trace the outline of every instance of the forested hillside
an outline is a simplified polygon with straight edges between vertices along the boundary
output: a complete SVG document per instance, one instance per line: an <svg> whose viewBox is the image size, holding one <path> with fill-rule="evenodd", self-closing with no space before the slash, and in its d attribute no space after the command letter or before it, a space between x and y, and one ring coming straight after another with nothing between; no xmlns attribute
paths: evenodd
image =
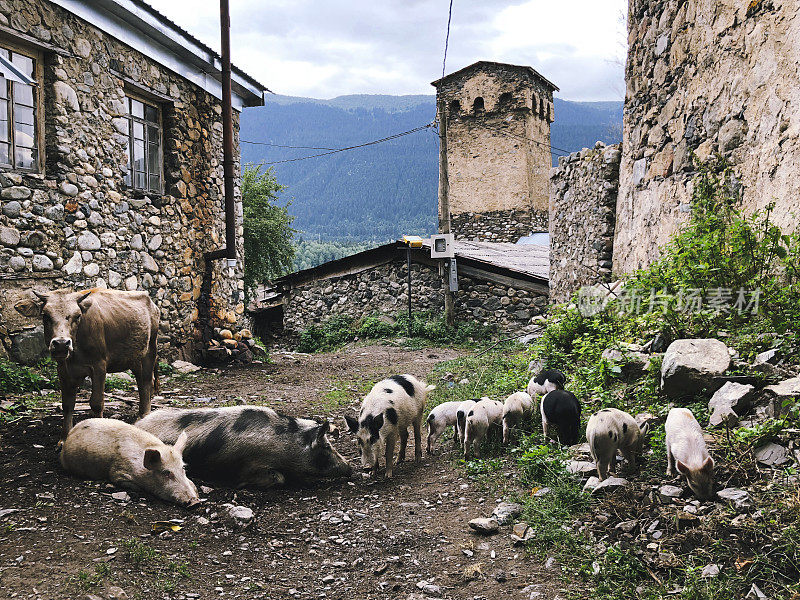
<svg viewBox="0 0 800 600"><path fill-rule="evenodd" d="M291 200L290 213L296 217L294 224L305 240L330 241L379 242L399 237L404 233L426 234L435 230L438 169L438 139L435 129L426 129L385 143L320 157L275 164L274 169L278 181L287 188L282 197ZM282 161L328 152L333 149L360 144L412 129L434 121L435 96L385 96L353 95L324 100L268 95L266 107L246 109L241 117L242 164ZM552 146L572 151L591 145L596 141L615 142L621 138L622 103L618 102L578 103L555 99L556 120L552 129ZM288 148L280 146L301 146L305 148Z"/></svg>

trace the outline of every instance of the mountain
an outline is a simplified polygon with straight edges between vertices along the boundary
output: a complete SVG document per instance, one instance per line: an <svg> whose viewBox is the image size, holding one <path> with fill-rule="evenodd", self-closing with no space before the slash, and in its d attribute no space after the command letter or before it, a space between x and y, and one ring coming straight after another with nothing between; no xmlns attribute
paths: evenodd
<svg viewBox="0 0 800 600"><path fill-rule="evenodd" d="M405 233L428 234L436 230L438 174L438 139L435 129L429 128L382 143L304 160L295 159L330 152L334 149L361 144L410 130L432 122L435 115L435 97L431 95L392 96L388 95L347 95L328 100L283 96L268 96L266 106L246 109L241 116L242 164L271 163L278 181L287 187L282 197L291 200L290 212L296 217L295 226L305 239L378 242L398 238ZM592 145L598 140L611 143L621 140L622 102L571 102L556 98L551 145L571 152Z"/></svg>

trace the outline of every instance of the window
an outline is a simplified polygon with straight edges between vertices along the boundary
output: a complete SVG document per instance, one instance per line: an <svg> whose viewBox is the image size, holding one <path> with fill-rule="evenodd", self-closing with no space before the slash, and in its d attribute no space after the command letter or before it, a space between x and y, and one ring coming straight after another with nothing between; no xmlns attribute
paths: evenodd
<svg viewBox="0 0 800 600"><path fill-rule="evenodd" d="M504 106L507 105L511 104L513 100L513 95L509 92L505 92L500 95L499 100L499 104Z"/></svg>
<svg viewBox="0 0 800 600"><path fill-rule="evenodd" d="M162 140L161 112L158 106L133 97L126 97L129 127L128 156L128 166L124 180L126 185L134 189L149 192L162 193Z"/></svg>
<svg viewBox="0 0 800 600"><path fill-rule="evenodd" d="M459 100L455 99L450 102L449 106L449 110L451 114L457 115L460 111L460 104Z"/></svg>
<svg viewBox="0 0 800 600"><path fill-rule="evenodd" d="M9 80L2 75L5 71L0 74L0 166L17 170L38 171L40 163L39 154L40 143L38 110L39 94L36 86ZM0 56L11 62L22 75L31 80L41 81L37 75L38 61L32 56L13 50L0 47Z"/></svg>
<svg viewBox="0 0 800 600"><path fill-rule="evenodd" d="M476 97L473 103L473 111L477 113L478 112L480 112L484 111L484 101L483 97Z"/></svg>

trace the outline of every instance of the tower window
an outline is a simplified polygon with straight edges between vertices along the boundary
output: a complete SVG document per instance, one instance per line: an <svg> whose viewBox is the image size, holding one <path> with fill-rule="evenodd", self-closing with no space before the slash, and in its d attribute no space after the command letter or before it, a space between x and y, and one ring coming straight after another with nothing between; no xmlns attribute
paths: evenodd
<svg viewBox="0 0 800 600"><path fill-rule="evenodd" d="M499 104L502 106L508 105L512 103L513 99L513 95L509 92L505 92L500 95L499 100Z"/></svg>
<svg viewBox="0 0 800 600"><path fill-rule="evenodd" d="M482 112L485 110L484 101L483 97L476 97L473 103L473 111L477 113L478 112Z"/></svg>
<svg viewBox="0 0 800 600"><path fill-rule="evenodd" d="M460 111L460 103L456 98L449 103L449 112L453 114L458 114Z"/></svg>

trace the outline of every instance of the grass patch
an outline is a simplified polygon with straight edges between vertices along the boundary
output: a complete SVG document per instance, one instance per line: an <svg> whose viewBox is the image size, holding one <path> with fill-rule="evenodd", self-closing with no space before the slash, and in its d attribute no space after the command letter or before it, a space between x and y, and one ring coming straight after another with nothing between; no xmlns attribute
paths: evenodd
<svg viewBox="0 0 800 600"><path fill-rule="evenodd" d="M122 542L125 560L137 566L140 572L148 576L155 584L156 589L171 592L176 590L180 581L191 579L191 571L187 562L177 561L165 556L147 543L135 538L130 538Z"/></svg>
<svg viewBox="0 0 800 600"><path fill-rule="evenodd" d="M5 360L0 360L0 396L10 394L17 395L29 392L37 392L43 389L59 389L56 363L49 359L45 359L33 367L29 367Z"/></svg>
<svg viewBox="0 0 800 600"><path fill-rule="evenodd" d="M297 351L310 353L334 350L350 342L361 340L393 339L402 338L406 345L424 347L430 343L457 346L468 346L490 338L495 329L473 322L459 322L451 328L440 314L431 312L412 313L409 333L409 321L407 313L401 313L393 317L374 315L358 319L345 315L333 316L318 326L312 326L300 333Z"/></svg>

